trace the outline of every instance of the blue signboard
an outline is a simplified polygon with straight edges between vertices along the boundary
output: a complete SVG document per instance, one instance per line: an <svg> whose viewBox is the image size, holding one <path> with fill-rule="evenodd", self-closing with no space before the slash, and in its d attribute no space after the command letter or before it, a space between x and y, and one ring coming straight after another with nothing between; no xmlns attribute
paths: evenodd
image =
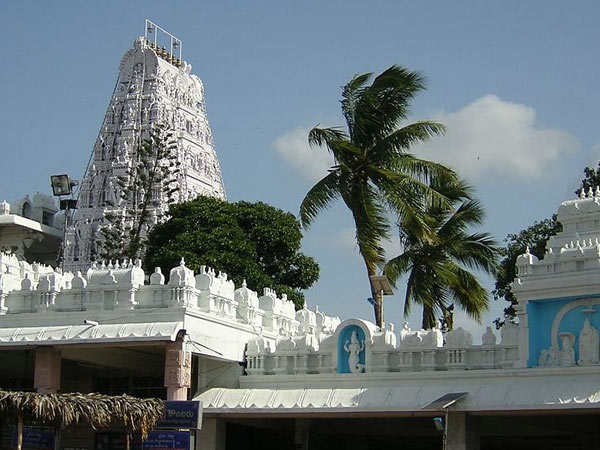
<svg viewBox="0 0 600 450"><path fill-rule="evenodd" d="M166 430L164 431L151 431L143 442L142 446L142 450L190 450L190 433L186 431L174 431Z"/></svg>
<svg viewBox="0 0 600 450"><path fill-rule="evenodd" d="M195 429L201 429L202 411L201 401L167 401L165 404L165 412L163 417L156 426L156 428Z"/></svg>
<svg viewBox="0 0 600 450"><path fill-rule="evenodd" d="M23 450L53 450L55 446L55 434L53 429L33 427L23 427ZM17 428L14 426L13 437L13 445L16 449L18 437Z"/></svg>

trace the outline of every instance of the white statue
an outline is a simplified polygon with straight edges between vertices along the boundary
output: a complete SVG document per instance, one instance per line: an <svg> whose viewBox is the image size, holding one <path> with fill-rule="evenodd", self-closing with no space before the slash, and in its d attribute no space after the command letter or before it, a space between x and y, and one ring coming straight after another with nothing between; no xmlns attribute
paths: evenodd
<svg viewBox="0 0 600 450"><path fill-rule="evenodd" d="M579 359L578 364L590 364L598 363L600 358L599 347L600 342L599 337L598 330L591 325L587 317L585 320L579 336Z"/></svg>
<svg viewBox="0 0 600 450"><path fill-rule="evenodd" d="M556 347L553 346L548 349L547 366L550 367L555 367L559 364L557 359L559 352Z"/></svg>
<svg viewBox="0 0 600 450"><path fill-rule="evenodd" d="M544 349L542 349L539 356L538 361L538 366L541 367L546 367L548 364L548 350Z"/></svg>
<svg viewBox="0 0 600 450"><path fill-rule="evenodd" d="M559 356L559 366L571 366L575 365L575 351L573 347L575 338L575 334L568 332L564 332L559 335L561 339L561 350Z"/></svg>
<svg viewBox="0 0 600 450"><path fill-rule="evenodd" d="M357 331L353 330L351 335L351 339L345 343L344 350L349 353L348 359L348 363L349 369L351 373L360 373L364 372L365 365L360 363L360 354L365 348L365 344L364 340L359 343L358 338Z"/></svg>

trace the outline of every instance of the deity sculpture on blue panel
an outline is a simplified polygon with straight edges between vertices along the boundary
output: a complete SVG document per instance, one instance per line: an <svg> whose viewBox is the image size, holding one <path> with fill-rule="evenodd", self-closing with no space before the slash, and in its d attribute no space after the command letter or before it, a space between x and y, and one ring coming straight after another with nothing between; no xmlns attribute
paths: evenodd
<svg viewBox="0 0 600 450"><path fill-rule="evenodd" d="M598 330L590 324L589 318L586 318L579 336L579 359L578 364L582 365L587 364L594 364L598 363L600 359L599 346L600 342L599 337Z"/></svg>
<svg viewBox="0 0 600 450"><path fill-rule="evenodd" d="M575 363L575 351L573 346L575 339L575 334L568 332L564 332L559 334L561 339L561 343L562 347L560 353L560 359L559 364L562 366L573 366Z"/></svg>
<svg viewBox="0 0 600 450"><path fill-rule="evenodd" d="M348 366L351 373L360 373L364 372L365 365L360 363L360 353L364 352L365 346L364 338L362 342L358 342L357 331L353 329L350 340L344 344L344 350L349 353L348 360Z"/></svg>
<svg viewBox="0 0 600 450"><path fill-rule="evenodd" d="M575 310L582 302L576 301L562 308L563 313L556 316L554 320L553 328L556 338L552 338L552 345L546 349L540 351L538 359L538 366L547 367L583 365L600 364L600 341L598 329L593 327L591 317L596 311L591 304L584 309ZM576 316L579 312L587 315L582 325L577 325ZM564 320L568 321L567 325L563 327ZM565 331L558 332L559 327ZM568 311L573 311L569 316Z"/></svg>
<svg viewBox="0 0 600 450"><path fill-rule="evenodd" d="M365 372L365 335L363 329L355 324L344 328L341 332L338 339L338 373L361 373Z"/></svg>

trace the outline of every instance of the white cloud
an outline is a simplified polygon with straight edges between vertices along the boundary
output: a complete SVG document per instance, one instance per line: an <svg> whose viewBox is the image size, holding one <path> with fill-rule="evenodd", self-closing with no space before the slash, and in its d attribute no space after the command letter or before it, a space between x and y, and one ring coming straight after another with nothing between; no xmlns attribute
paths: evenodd
<svg viewBox="0 0 600 450"><path fill-rule="evenodd" d="M274 144L276 150L280 156L299 172L302 176L311 181L316 181L327 175L327 171L333 164L333 157L323 148L311 148L308 143L308 135L309 129L300 127L288 132L277 138Z"/></svg>
<svg viewBox="0 0 600 450"><path fill-rule="evenodd" d="M417 145L414 150L421 157L445 163L470 180L476 180L491 176L505 176L514 179L524 179L539 178L548 171L558 170L555 165L561 157L578 149L578 141L569 133L560 129L543 127L538 123L535 109L526 105L504 101L494 95L488 94L478 99L455 112L440 112L431 118L447 126L446 136L435 138L426 143Z"/></svg>
<svg viewBox="0 0 600 450"><path fill-rule="evenodd" d="M337 232L335 236L332 241L334 242L337 247L344 248L352 250L358 250L356 239L356 233L354 228L343 228Z"/></svg>

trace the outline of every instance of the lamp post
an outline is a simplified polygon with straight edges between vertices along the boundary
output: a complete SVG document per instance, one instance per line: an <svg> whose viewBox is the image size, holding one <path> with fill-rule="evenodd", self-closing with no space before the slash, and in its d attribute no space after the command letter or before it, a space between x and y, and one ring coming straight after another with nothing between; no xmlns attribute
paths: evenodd
<svg viewBox="0 0 600 450"><path fill-rule="evenodd" d="M383 308L383 297L386 295L393 295L393 291L388 279L386 275L373 275L369 277L377 293L379 298L375 299L381 306L381 314L380 321L382 325L384 325Z"/></svg>
<svg viewBox="0 0 600 450"><path fill-rule="evenodd" d="M434 417L433 420L434 425L437 430L443 433L443 450L446 450L448 446L448 430L449 408L469 394L467 392L457 392L453 393L448 393L442 396L421 408L424 410L432 411L443 412L444 417Z"/></svg>
<svg viewBox="0 0 600 450"><path fill-rule="evenodd" d="M53 195L59 197L59 209L65 211L65 219L63 225L63 237L62 242L57 259L57 264L64 273L65 248L66 244L66 231L69 225L70 211L77 208L77 200L73 198L73 188L79 184L78 180L70 179L67 174L61 174L57 175L52 175L50 178ZM70 198L61 199L64 196L70 196Z"/></svg>

